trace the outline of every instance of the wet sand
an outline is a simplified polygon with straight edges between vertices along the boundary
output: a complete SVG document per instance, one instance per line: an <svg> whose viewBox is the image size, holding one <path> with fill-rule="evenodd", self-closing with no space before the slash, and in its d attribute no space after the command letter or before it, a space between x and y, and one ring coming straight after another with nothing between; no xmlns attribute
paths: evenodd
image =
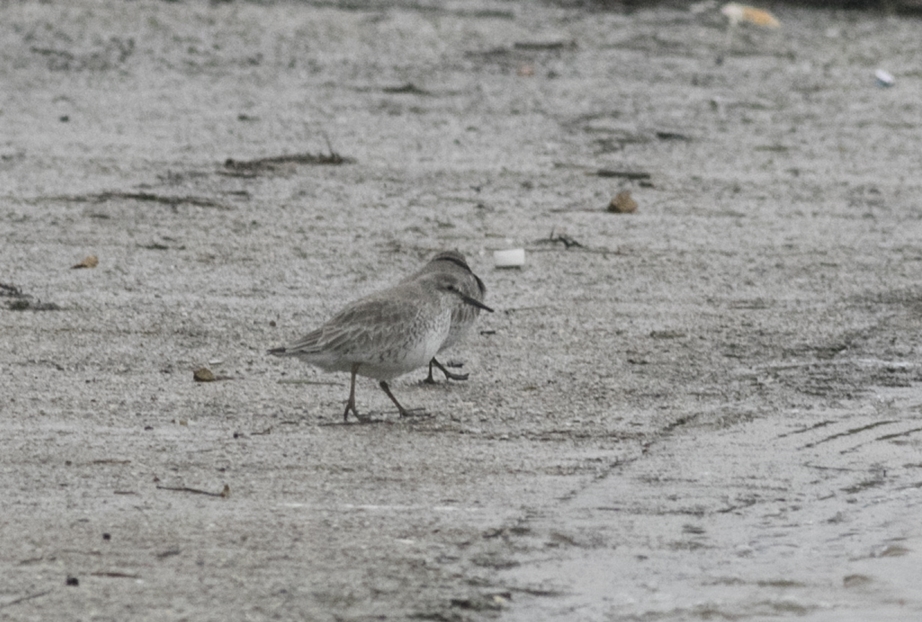
<svg viewBox="0 0 922 622"><path fill-rule="evenodd" d="M0 147L0 458L0 619L567 620L906 620L922 616L922 389L922 230L920 21L869 13L773 7L783 26L777 32L741 26L728 42L721 15L661 7L625 13L522 2L293 4L118 2L12 3L2 7ZM373 381L359 381L357 400L379 423L342 425L349 378L264 354L319 324L348 301L403 278L444 247L460 249L487 285L492 313L448 356L471 379L425 386L425 369L391 383L400 401L432 416L402 420ZM492 250L525 247L522 270L494 270ZM630 190L638 211L616 215L605 208L620 190ZM204 365L220 380L195 383L192 372ZM879 67L896 76L891 89L874 82ZM96 268L70 269L90 254L99 257Z"/></svg>

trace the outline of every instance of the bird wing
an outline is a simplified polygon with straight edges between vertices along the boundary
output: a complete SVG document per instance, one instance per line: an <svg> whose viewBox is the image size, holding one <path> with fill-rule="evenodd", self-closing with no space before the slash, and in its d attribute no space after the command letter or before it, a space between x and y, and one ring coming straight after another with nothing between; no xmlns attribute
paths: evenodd
<svg viewBox="0 0 922 622"><path fill-rule="evenodd" d="M385 296L378 294L359 300L345 308L319 328L309 333L285 348L285 355L314 354L335 352L341 355L347 355L356 352L371 355L399 346L398 342L405 338L409 327L415 322L420 309L410 298L402 299Z"/></svg>

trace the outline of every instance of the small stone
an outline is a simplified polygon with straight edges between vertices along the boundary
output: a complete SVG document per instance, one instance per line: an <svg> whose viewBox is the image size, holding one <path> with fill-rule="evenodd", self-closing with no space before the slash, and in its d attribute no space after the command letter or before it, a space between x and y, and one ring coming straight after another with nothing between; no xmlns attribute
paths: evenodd
<svg viewBox="0 0 922 622"><path fill-rule="evenodd" d="M635 212L638 206L635 200L631 197L631 193L627 190L623 190L616 195L611 201L608 207L608 212L619 213L631 213Z"/></svg>
<svg viewBox="0 0 922 622"><path fill-rule="evenodd" d="M202 367L194 371L193 377L194 381L199 382L209 382L217 380L215 376L207 367Z"/></svg>

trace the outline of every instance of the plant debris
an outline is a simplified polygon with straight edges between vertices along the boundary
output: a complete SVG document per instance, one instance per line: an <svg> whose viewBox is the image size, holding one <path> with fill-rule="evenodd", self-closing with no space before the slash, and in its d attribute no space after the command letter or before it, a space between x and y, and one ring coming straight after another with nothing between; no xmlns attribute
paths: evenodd
<svg viewBox="0 0 922 622"><path fill-rule="evenodd" d="M519 50L547 51L552 50L559 50L567 48L573 49L577 48L577 44L575 40L569 41L521 41L513 43L513 48Z"/></svg>
<svg viewBox="0 0 922 622"><path fill-rule="evenodd" d="M579 242L564 232L557 233L556 229L553 229L547 238L536 240L535 244L554 244L559 243L563 244L566 249L568 249L572 247L585 248L583 244Z"/></svg>
<svg viewBox="0 0 922 622"><path fill-rule="evenodd" d="M158 251L170 250L170 246L157 242L153 242L145 245L140 245L139 248L150 250L160 250Z"/></svg>
<svg viewBox="0 0 922 622"><path fill-rule="evenodd" d="M381 90L385 93L396 94L430 95L430 93L418 87L412 83L409 82L399 86L385 87ZM331 150L331 154L333 154L332 149Z"/></svg>
<svg viewBox="0 0 922 622"><path fill-rule="evenodd" d="M655 136L660 140L666 140L685 141L687 142L693 140L688 136L679 132L665 131L656 131Z"/></svg>
<svg viewBox="0 0 922 622"><path fill-rule="evenodd" d="M21 298L27 296L22 293L21 289L15 286L3 283L0 283L0 296L5 297Z"/></svg>
<svg viewBox="0 0 922 622"><path fill-rule="evenodd" d="M99 203L114 200L132 200L158 203L170 206L175 210L178 205L185 204L201 207L217 208L224 210L231 210L230 206L205 198L190 196L169 196L146 192L134 192L108 191L95 194L52 197L54 199L75 202L88 202Z"/></svg>
<svg viewBox="0 0 922 622"><path fill-rule="evenodd" d="M248 160L235 160L228 157L223 166L235 174L255 174L262 172L278 170L292 164L315 165L339 165L354 162L351 158L341 157L338 153L332 152L328 154L314 154L308 153L278 156Z"/></svg>
<svg viewBox="0 0 922 622"><path fill-rule="evenodd" d="M117 578L140 579L141 575L130 573L117 572L109 571L99 571L90 573L93 577Z"/></svg>
<svg viewBox="0 0 922 622"><path fill-rule="evenodd" d="M54 303L45 303L37 299L30 295L23 293L21 289L15 286L3 283L0 283L0 298L6 298L10 299L7 303L7 309L13 311L52 311L61 310L60 306Z"/></svg>
<svg viewBox="0 0 922 622"><path fill-rule="evenodd" d="M41 592L35 593L20 597L11 601L5 602L7 603L0 604L0 608L8 607L33 599L49 594L53 591L51 590L46 590Z"/></svg>
<svg viewBox="0 0 922 622"><path fill-rule="evenodd" d="M227 498L230 494L230 490L229 485L225 484L223 490L219 493L212 492L204 490L187 487L174 487L157 485L156 488L162 490L185 492L215 497Z"/></svg>
<svg viewBox="0 0 922 622"><path fill-rule="evenodd" d="M342 156L332 149L332 145L328 137L324 136L327 144L328 154L320 153L316 154L308 153L276 156L249 160L236 160L229 157L224 163L224 167L229 171L225 174L241 176L254 176L260 173L283 170L294 165L339 165L353 163L354 159ZM419 91L411 84L403 86L392 92L406 93Z"/></svg>
<svg viewBox="0 0 922 622"><path fill-rule="evenodd" d="M719 11L728 18L730 28L734 27L742 22L747 22L759 26L771 28L780 28L780 23L772 14L765 10L732 2L724 5Z"/></svg>
<svg viewBox="0 0 922 622"><path fill-rule="evenodd" d="M85 269L98 267L97 266L99 262L97 255L89 255L80 262L72 266L71 265L71 269Z"/></svg>
<svg viewBox="0 0 922 622"><path fill-rule="evenodd" d="M631 180L647 180L651 179L651 174L646 172L638 171L615 170L611 169L599 169L593 174L600 177L616 177Z"/></svg>

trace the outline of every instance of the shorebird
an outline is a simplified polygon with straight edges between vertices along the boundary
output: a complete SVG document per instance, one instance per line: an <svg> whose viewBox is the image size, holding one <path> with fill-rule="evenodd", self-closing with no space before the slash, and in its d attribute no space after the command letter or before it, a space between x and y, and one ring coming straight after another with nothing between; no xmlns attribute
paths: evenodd
<svg viewBox="0 0 922 622"><path fill-rule="evenodd" d="M471 269L461 253L454 251L443 251L433 257L421 270L407 278L405 282L430 274L441 273L455 275L458 279L460 292L470 298L482 302L486 294L486 287L482 281ZM461 340L470 330L480 313L480 307L458 300L452 310L450 331L438 352L446 350ZM456 374L448 371L434 356L429 362L429 372L425 382L434 384L433 367L437 368L450 380L462 381L468 379L468 374Z"/></svg>
<svg viewBox="0 0 922 622"><path fill-rule="evenodd" d="M420 367L432 360L450 334L453 310L459 305L466 305L493 312L487 305L463 292L463 281L452 273L434 272L421 275L351 303L320 327L290 345L270 350L270 354L281 356L294 356L325 371L351 372L350 393L343 416L347 422L350 410L359 421L367 421L367 417L360 416L355 405L355 378L359 375L378 380L380 387L397 407L401 417L410 414L393 395L387 381Z"/></svg>

